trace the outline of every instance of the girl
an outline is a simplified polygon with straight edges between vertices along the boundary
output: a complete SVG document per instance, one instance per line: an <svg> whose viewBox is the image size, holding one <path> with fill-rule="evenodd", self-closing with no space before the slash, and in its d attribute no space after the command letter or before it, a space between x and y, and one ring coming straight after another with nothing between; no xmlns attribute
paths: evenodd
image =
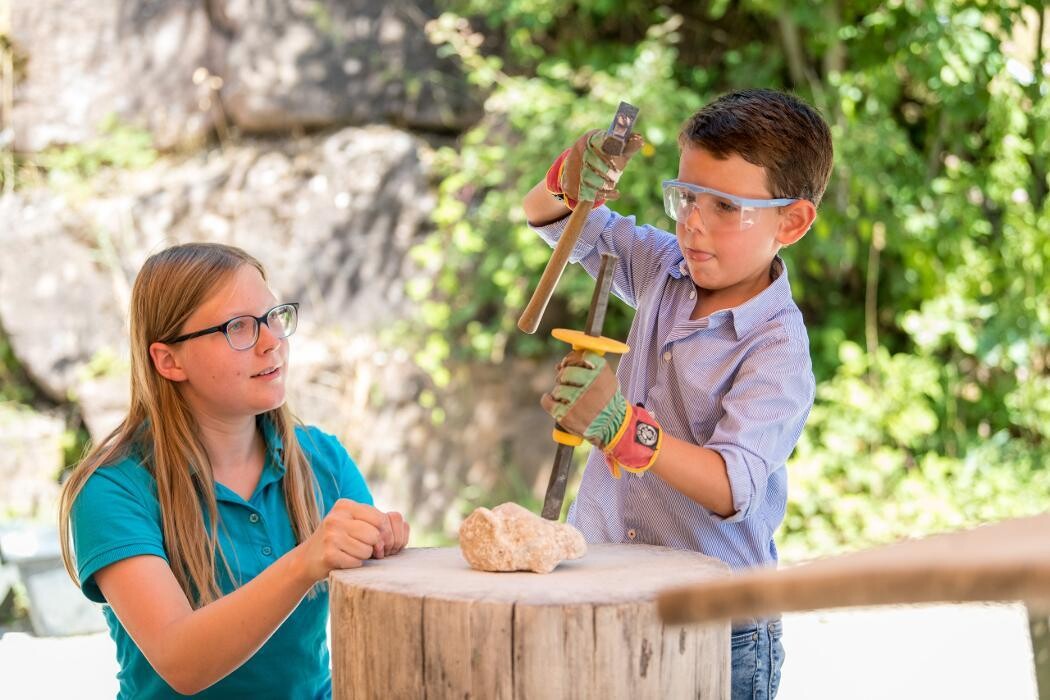
<svg viewBox="0 0 1050 700"><path fill-rule="evenodd" d="M314 698L331 696L326 630L328 595L323 583L331 570L359 567L363 560L397 554L407 543L409 528L399 513L380 513L353 461L334 437L297 423L284 403L290 336L297 326L298 304L278 301L268 287L262 265L242 250L218 244L190 244L171 247L149 258L135 281L130 305L131 407L123 423L78 465L62 490L59 521L65 566L88 598L101 603L118 652L120 698L161 697L201 693L201 697Z"/></svg>

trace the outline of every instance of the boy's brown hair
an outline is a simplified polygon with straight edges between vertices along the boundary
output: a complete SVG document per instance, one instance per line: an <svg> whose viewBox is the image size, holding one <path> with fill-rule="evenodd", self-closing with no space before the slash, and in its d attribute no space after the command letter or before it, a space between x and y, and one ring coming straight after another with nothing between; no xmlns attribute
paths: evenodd
<svg viewBox="0 0 1050 700"><path fill-rule="evenodd" d="M770 193L775 198L801 198L819 205L830 176L833 159L833 146L828 125L817 111L798 98L783 92L765 89L749 89L724 95L700 109L683 126L679 136L679 147L700 147L721 159L736 153L748 162L766 168Z"/></svg>

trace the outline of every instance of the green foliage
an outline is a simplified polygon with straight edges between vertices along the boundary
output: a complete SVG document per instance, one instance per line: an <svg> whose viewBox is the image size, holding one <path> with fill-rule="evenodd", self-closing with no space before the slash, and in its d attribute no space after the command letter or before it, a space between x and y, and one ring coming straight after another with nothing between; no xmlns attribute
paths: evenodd
<svg viewBox="0 0 1050 700"><path fill-rule="evenodd" d="M139 169L147 167L156 161L159 154L153 146L152 136L147 130L122 123L115 115L111 115L99 125L98 136L78 144L51 147L37 154L17 154L5 148L0 149L0 188L7 190L28 187L48 187L74 196L89 197L94 192L91 180L105 169Z"/></svg>
<svg viewBox="0 0 1050 700"><path fill-rule="evenodd" d="M148 131L124 124L115 115L109 117L100 125L97 137L79 144L52 148L39 154L36 160L37 165L46 171L49 185L57 189L66 189L82 186L104 168L137 169L149 166L157 159L157 153L152 144L152 137Z"/></svg>
<svg viewBox="0 0 1050 700"><path fill-rule="evenodd" d="M29 403L36 398L36 392L14 354L6 335L0 327L0 404L8 402L22 404Z"/></svg>
<svg viewBox="0 0 1050 700"><path fill-rule="evenodd" d="M792 498L783 534L784 551L810 554L1037 510L1050 506L1043 463L1050 448L1050 297L1050 205L1045 144L1050 140L1050 87L1037 28L1039 3L956 0L788 4L771 0L649 3L602 0L460 0L428 28L433 39L459 58L472 81L487 93L486 116L454 146L439 151L435 165L441 180L434 235L415 252L436 280L411 285L426 332L417 344L417 359L441 381L450 360L468 358L500 362L507 356L553 352L548 340L519 333L514 325L550 253L524 223L520 202L554 157L586 129L605 126L621 98L640 106L639 128L649 144L624 173L617 209L657 225L668 225L659 208L659 181L677 171L677 126L703 103L729 89L754 86L789 88L819 108L831 125L836 149L836 169L812 233L785 253L792 268L793 290L809 326L819 396L806 432L790 464ZM543 324L580 327L593 284L581 270L568 269ZM622 338L630 322L630 310L612 305L606 334Z"/></svg>
<svg viewBox="0 0 1050 700"><path fill-rule="evenodd" d="M409 294L418 301L425 326L432 330L416 356L421 365L440 376L438 368L450 358L481 357L498 363L507 353L538 354L553 347L545 338L523 335L516 328L517 318L549 256L551 250L526 227L520 204L523 194L541 179L553 157L580 133L596 125L607 124L621 99L637 104L645 116L648 145L630 164L630 178L622 180L618 208L638 212L641 218L660 222L659 180L677 168L677 128L682 118L700 106L698 94L676 90L674 35L679 19L672 17L652 27L640 43L630 48L630 62L612 64L608 70L577 70L565 60L546 60L537 67L542 77L512 76L502 72L500 58L480 55L474 46L482 40L457 18L447 14L429 28L433 37L454 47L470 71L471 78L492 93L486 105L486 117L455 146L440 150L434 163L441 179L440 199L433 218L440 231L415 251L418 263L435 271L435 282L417 281L409 286ZM594 281L578 269L568 269L559 286L558 300L547 316L565 325L582 326ZM610 313L606 335L625 336L630 319L622 306ZM578 93L586 87L589 99L581 100Z"/></svg>
<svg viewBox="0 0 1050 700"><path fill-rule="evenodd" d="M973 433L961 433L968 443L955 457L944 454L940 428L943 418L946 386L951 387L943 367L934 358L903 354L890 355L882 348L871 358L857 345L846 341L841 347L842 362L834 378L819 386L817 400L789 469L794 491L786 514L783 554L788 560L888 541L921 533L953 529L1003 517L1037 513L1046 509L1050 474L1043 466L1050 456L1046 443L1033 445L1011 437L1008 426L994 431L986 422Z"/></svg>
<svg viewBox="0 0 1050 700"><path fill-rule="evenodd" d="M63 466L55 477L60 484L72 470L86 455L91 443L91 437L83 423L74 428L68 428L63 432L61 443L63 454Z"/></svg>

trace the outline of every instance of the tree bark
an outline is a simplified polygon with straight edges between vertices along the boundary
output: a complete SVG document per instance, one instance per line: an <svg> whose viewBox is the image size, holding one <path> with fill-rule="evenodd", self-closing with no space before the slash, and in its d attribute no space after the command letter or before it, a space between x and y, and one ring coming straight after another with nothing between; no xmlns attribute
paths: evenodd
<svg viewBox="0 0 1050 700"><path fill-rule="evenodd" d="M632 698L651 697L730 698L729 623L682 626L664 625L658 617L655 598L666 587L726 577L728 569L721 561L694 553L644 545L592 545L583 559L563 563L551 574L478 572L469 568L456 548L410 549L390 559L368 562L360 569L335 572L331 578L333 698Z"/></svg>

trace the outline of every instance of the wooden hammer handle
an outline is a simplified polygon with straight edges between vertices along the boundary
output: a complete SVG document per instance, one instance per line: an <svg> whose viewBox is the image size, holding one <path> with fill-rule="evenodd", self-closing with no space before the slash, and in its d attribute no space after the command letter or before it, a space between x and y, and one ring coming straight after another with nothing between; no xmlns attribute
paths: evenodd
<svg viewBox="0 0 1050 700"><path fill-rule="evenodd" d="M592 210L594 203L589 201L579 201L570 216L563 234L559 239L528 304L518 320L518 328L525 333L535 333L542 317L581 233L587 217Z"/></svg>

